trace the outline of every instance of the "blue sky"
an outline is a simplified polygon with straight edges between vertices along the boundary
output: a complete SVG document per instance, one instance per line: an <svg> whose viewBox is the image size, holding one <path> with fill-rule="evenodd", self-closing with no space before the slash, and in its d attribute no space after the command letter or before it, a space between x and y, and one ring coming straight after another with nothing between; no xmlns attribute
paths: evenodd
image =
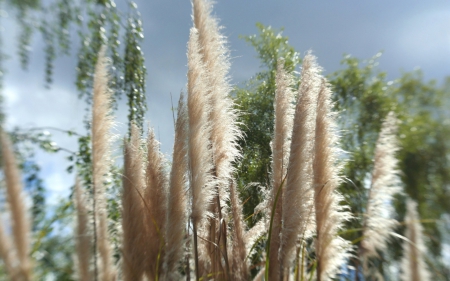
<svg viewBox="0 0 450 281"><path fill-rule="evenodd" d="M308 50L312 50L327 73L338 70L344 53L366 60L383 50L383 54L379 60L379 69L388 72L388 79L396 79L401 72L421 68L426 78L440 81L450 74L450 0L437 0L417 1L411 0L379 1L341 0L315 1L222 0L215 3L214 12L224 27L223 32L228 38L231 55L230 77L233 84L245 81L258 71L260 65L255 53L239 36L257 33L255 23L259 22L277 28L285 27L284 34L290 38L290 43L303 55ZM14 16L8 10L9 16L1 18L2 32L4 39L4 50L11 58L4 63L7 70L4 83L5 109L8 115L7 126L38 127L50 126L75 130L84 134L82 120L84 113L84 102L78 99L75 87L76 43L72 51L72 56L56 60L54 83L50 90L44 88L44 62L43 43L40 36L35 36L31 48L31 59L28 71L21 70L16 52L17 28L13 20ZM170 154L173 140L173 126L171 107L171 93L175 102L181 90L185 88L187 67L186 48L191 20L191 7L189 0L142 0L137 2L142 17L145 35L143 50L145 54L148 73L147 82L148 120L155 129L164 153ZM50 156L40 152L36 158L43 167L43 176L48 179L46 183L51 191L49 195L53 202L59 196L65 196L69 186L73 184L73 176L64 172L67 165L62 154ZM76 150L76 139L55 133L55 141L63 147ZM126 115L125 106L121 105L117 118L116 134L122 134L126 129Z"/></svg>

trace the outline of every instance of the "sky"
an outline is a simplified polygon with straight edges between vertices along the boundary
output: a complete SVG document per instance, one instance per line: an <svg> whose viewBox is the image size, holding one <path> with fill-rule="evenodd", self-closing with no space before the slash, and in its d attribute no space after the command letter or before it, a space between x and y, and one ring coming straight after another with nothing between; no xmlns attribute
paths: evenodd
<svg viewBox="0 0 450 281"><path fill-rule="evenodd" d="M388 79L398 78L402 71L411 71L418 68L422 69L426 78L441 81L450 74L450 0L376 0L336 0L320 1L218 0L214 6L213 14L219 18L231 52L231 61L230 77L233 84L238 84L252 77L261 67L253 49L238 36L255 34L257 30L255 24L259 22L277 29L284 27L283 34L302 56L310 49L318 58L319 64L329 73L338 70L344 54L349 54L361 59L369 59L381 51L383 55L379 59L379 70L388 72ZM30 64L27 71L22 70L16 52L18 29L14 22L14 14L7 10L0 13L3 39L3 50L11 57L3 64L7 70L4 82L5 110L7 114L7 128L18 126L25 128L42 127L55 127L85 133L82 122L85 111L84 101L78 99L75 87L76 46L74 42L71 56L58 58L55 64L54 82L50 89L44 88L44 58L42 37L34 35L30 51ZM191 22L191 5L189 0L136 0L142 18L145 36L143 46L148 73L146 90L148 105L147 119L154 128L163 152L170 156L173 142L173 121L171 107L171 95L175 104L181 91L185 89L187 68L186 49ZM51 155L39 151L35 158L42 167L42 175L49 190L49 202L55 202L66 195L75 178L64 171L68 164L63 153ZM62 147L75 151L77 147L76 139L54 131L49 130L53 135L55 142ZM116 115L117 122L115 133L120 136L126 131L126 107L122 103Z"/></svg>

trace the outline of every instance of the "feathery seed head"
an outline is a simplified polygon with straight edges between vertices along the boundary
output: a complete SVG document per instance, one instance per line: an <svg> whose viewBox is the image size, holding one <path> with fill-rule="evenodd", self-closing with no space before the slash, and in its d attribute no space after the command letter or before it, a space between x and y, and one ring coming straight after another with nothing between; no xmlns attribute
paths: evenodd
<svg viewBox="0 0 450 281"><path fill-rule="evenodd" d="M426 281L431 280L431 275L425 262L426 248L423 239L423 230L417 210L417 203L408 198L407 203L407 213L405 218L405 222L407 227L405 236L407 240L403 243L403 256L401 266L402 270L401 277L401 281Z"/></svg>
<svg viewBox="0 0 450 281"><path fill-rule="evenodd" d="M27 213L20 175L16 160L9 137L2 129L0 133L4 174L6 184L7 198L11 214L12 224L12 230L14 245L16 249L17 257L20 264L20 274L27 280L31 280L31 263L29 259L30 249L31 244L30 240L31 228L31 222L28 214Z"/></svg>
<svg viewBox="0 0 450 281"><path fill-rule="evenodd" d="M275 114L274 121L274 134L272 142L272 191L269 198L269 210L271 210L278 193L280 200L283 196L284 185L283 180L286 176L291 143L290 139L293 127L294 109L292 103L294 99L294 92L292 88L293 82L293 75L284 69L284 60L280 59L278 63L276 78L276 88L274 104L274 110ZM279 262L280 235L282 219L282 209L283 205L281 202L277 202L273 220L270 247L270 267L269 272L273 279L278 276Z"/></svg>
<svg viewBox="0 0 450 281"><path fill-rule="evenodd" d="M187 116L186 107L184 101L184 96L182 93L179 98L177 120L175 126L175 139L173 151L172 170L171 168L169 190L167 224L166 234L167 240L166 263L167 268L166 271L170 276L171 280L178 278L176 268L177 262L181 260L184 252L185 236L185 231L187 216L187 198L186 194L187 176Z"/></svg>
<svg viewBox="0 0 450 281"><path fill-rule="evenodd" d="M209 173L212 169L212 155L209 149L210 143L209 139L211 127L207 119L210 108L208 101L208 92L209 94L207 79L198 41L198 33L195 28L191 28L190 38L188 45L188 94L187 103L189 123L188 140L188 156L189 180L192 198L192 206L191 217L194 224L201 224L208 214L208 206L211 202L214 194L213 176Z"/></svg>
<svg viewBox="0 0 450 281"><path fill-rule="evenodd" d="M145 227L146 223L143 217L147 210L144 206L143 198L144 194L145 186L144 157L142 149L142 142L140 138L140 129L132 122L130 141L125 140L124 145L124 172L122 180L123 184L122 203L123 257L123 275L124 281L142 280L143 273L146 267L145 262L145 254L146 244L145 235L146 231Z"/></svg>
<svg viewBox="0 0 450 281"><path fill-rule="evenodd" d="M147 276L154 276L161 273L160 269L163 264L165 252L165 243L164 239L166 231L168 202L167 203L168 191L168 177L165 168L165 160L159 149L159 143L155 137L154 131L150 128L147 140L147 158L146 181L145 200L147 209L146 211L147 223L147 235L146 239L147 243Z"/></svg>
<svg viewBox="0 0 450 281"><path fill-rule="evenodd" d="M76 246L77 260L78 277L80 281L90 281L92 277L90 272L91 256L91 236L89 228L89 217L87 203L80 181L79 177L77 175L74 191L75 206L77 214Z"/></svg>
<svg viewBox="0 0 450 281"><path fill-rule="evenodd" d="M394 219L391 219L393 211L392 201L394 195L401 192L401 182L399 176L398 161L395 155L399 149L398 142L396 137L398 122L393 112L390 112L383 123L376 145L371 185L369 193L367 209L365 217L365 221L362 245L363 254L368 257L377 255L377 250L383 251L386 250L387 245L386 241L389 239L390 233L397 223Z"/></svg>
<svg viewBox="0 0 450 281"><path fill-rule="evenodd" d="M100 279L103 281L110 281L115 279L116 272L112 258L112 249L109 242L108 227L106 204L106 188L105 184L111 163L110 156L111 143L112 139L110 131L112 124L112 118L110 114L111 98L111 92L108 87L107 57L105 57L106 47L103 46L100 51L98 57L94 75L93 101L92 110L92 155L93 177L93 185L95 206L94 213L96 224L96 238L98 251L100 258Z"/></svg>
<svg viewBox="0 0 450 281"><path fill-rule="evenodd" d="M336 191L340 183L340 174L342 167L342 163L338 163L338 144L337 127L335 122L336 114L332 112L331 92L330 87L325 78L322 78L317 103L317 112L316 117L313 171L314 175L314 200L316 223L316 236L315 247L317 259L317 272L318 280L331 280L348 257L349 242L338 236L338 232L343 226L344 221L350 219L350 213L340 203L344 198Z"/></svg>
<svg viewBox="0 0 450 281"><path fill-rule="evenodd" d="M314 118L320 81L319 77L320 69L316 62L316 58L308 52L303 61L298 98L295 111L289 161L286 182L286 187L283 193L282 202L282 223L280 257L281 266L287 268L293 257L294 251L299 235L305 240L312 229L314 219L313 200L312 173L312 165L314 141L315 122Z"/></svg>

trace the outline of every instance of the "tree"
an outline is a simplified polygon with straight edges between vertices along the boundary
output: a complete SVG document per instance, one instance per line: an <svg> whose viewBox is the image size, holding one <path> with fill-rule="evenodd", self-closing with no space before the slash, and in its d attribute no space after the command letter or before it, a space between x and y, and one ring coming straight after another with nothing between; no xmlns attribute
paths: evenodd
<svg viewBox="0 0 450 281"><path fill-rule="evenodd" d="M237 87L234 92L236 104L243 113L241 117L241 128L245 135L245 138L241 140L239 144L243 152L243 158L238 164L237 171L237 175L239 186L244 200L248 200L244 207L245 217L252 216L255 206L261 201L261 194L258 194L258 188L246 188L250 183L258 183L266 187L270 181L270 173L271 153L270 143L273 133L273 117L274 111L273 107L275 88L275 80L277 64L280 58L284 58L284 66L287 72L291 72L295 70L301 61L299 53L294 48L288 44L288 37L282 36L281 32L259 23L257 25L259 32L258 36L254 35L241 37L257 50L258 57L261 61L261 65L264 69L248 81L244 82L242 87ZM254 220L250 220L248 224L253 225Z"/></svg>

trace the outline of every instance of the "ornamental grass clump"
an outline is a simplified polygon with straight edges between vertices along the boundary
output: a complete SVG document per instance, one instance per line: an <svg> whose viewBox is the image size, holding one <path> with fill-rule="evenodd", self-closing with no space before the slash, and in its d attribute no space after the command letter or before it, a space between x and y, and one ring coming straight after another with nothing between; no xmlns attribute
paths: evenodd
<svg viewBox="0 0 450 281"><path fill-rule="evenodd" d="M273 137L270 144L272 154L267 183L252 184L249 188L264 185L265 192L253 214L244 218L243 207L248 198L241 198L235 168L242 155L238 142L243 137L237 117L247 113L238 111L230 94L232 90L229 80L229 53L217 19L212 16L212 2L205 0L192 0L193 21L187 46L187 94L181 95L178 103L172 159L170 164L161 151L153 129L149 128L147 136L140 135L145 130L130 119L130 135L123 140L123 169L119 172L122 180L120 217L113 213L120 222L117 238L109 231L115 226L108 214L108 186L113 165L111 92L108 88L108 66L104 47L99 52L95 71L92 104L92 182L77 177L73 197L76 214L75 242L76 280L115 281L198 280L244 281L249 280L309 280L326 281L338 278L339 269L345 266L352 254L351 243L340 236L345 221L352 219L343 196L339 192L346 155L339 148L338 112L334 111L332 90L314 56L309 51L303 59L300 77L290 70L284 58L278 58L275 76ZM363 233L360 244L358 262L367 268L371 266L368 261L387 248L386 244L397 223L391 219L393 196L401 191L396 152L400 149L395 136L398 121L391 112L384 121L376 146L367 210L363 220L363 229L351 229L347 231ZM1 140L3 165L8 205L11 216L11 228L0 226L0 254L11 281L32 281L30 222L15 158L7 136L2 131ZM422 232L415 204L408 201L408 212L405 221L407 227L402 268L402 280L427 280L429 274L425 265ZM249 229L249 218L262 217Z"/></svg>

